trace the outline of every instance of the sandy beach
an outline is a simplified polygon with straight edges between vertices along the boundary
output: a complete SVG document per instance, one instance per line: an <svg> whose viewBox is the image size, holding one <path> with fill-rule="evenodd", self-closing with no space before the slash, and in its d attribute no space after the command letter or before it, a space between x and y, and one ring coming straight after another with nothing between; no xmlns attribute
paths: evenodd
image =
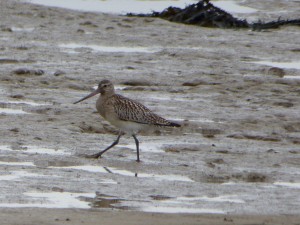
<svg viewBox="0 0 300 225"><path fill-rule="evenodd" d="M103 13L77 11L31 4L11 0L0 2L1 33L0 38L0 133L0 218L1 224L40 224L158 224L299 224L300 218L300 116L299 79L300 29L296 26L287 26L277 29L258 32L244 29L213 29L173 23L159 19L130 17ZM89 93L104 78L114 82L118 93L141 102L161 116L182 124L181 128L160 129L138 135L141 146L141 162L137 164L134 140L129 136L122 137L120 144L97 160L85 158L81 154L93 154L110 145L116 138L117 130L101 118L95 108L96 97L75 105L73 103ZM256 12L240 15L253 20L276 20L279 16L290 19L299 17L297 1L244 1L242 5L255 8Z"/></svg>

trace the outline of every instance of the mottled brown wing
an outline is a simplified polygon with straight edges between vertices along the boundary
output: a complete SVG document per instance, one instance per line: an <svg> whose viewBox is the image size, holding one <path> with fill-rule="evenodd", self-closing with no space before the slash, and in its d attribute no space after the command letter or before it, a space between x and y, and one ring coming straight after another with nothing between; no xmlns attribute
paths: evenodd
<svg viewBox="0 0 300 225"><path fill-rule="evenodd" d="M127 98L120 95L116 95L115 100L114 109L119 118L120 119L126 121L130 121L138 123L153 125L164 126L177 126L172 123L168 121L154 113L149 109L145 106L140 103Z"/></svg>

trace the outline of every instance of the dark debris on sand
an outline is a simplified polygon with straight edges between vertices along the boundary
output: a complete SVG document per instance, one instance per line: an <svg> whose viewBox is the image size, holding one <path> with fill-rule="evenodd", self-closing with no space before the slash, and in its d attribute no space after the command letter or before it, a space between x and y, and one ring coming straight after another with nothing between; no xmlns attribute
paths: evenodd
<svg viewBox="0 0 300 225"><path fill-rule="evenodd" d="M250 28L254 30L272 29L277 28L284 25L296 25L300 26L300 19L290 20L281 20L280 18L276 21L265 23L261 21L255 23L249 24L246 19L242 20L238 19L234 17L229 13L215 6L207 0L202 0L195 4L188 5L187 7L183 9L176 7L171 6L165 9L161 12L153 12L150 14L134 14L130 13L126 16L151 17L155 17L164 19L172 22L185 23L183 24L196 25L205 27L218 28Z"/></svg>

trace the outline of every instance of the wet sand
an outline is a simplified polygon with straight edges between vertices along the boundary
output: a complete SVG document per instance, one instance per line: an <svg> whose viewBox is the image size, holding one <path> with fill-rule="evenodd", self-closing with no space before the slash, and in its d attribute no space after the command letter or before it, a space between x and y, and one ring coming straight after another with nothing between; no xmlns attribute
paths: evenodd
<svg viewBox="0 0 300 225"><path fill-rule="evenodd" d="M185 224L189 225L196 224L210 224L214 225L229 224L236 224L240 225L253 224L280 225L278 224L298 224L299 220L299 216L277 215L271 216L235 215L227 215L219 216L221 215L189 214L174 214L131 212L117 211L119 212L105 211L77 210L63 209L58 210L52 209L23 209L21 210L1 210L0 213L1 223L5 225L8 224L38 224L42 225L51 224L87 224L91 225L100 223L110 225L120 224L129 225L141 225L139 224L150 225L154 224L163 225L180 225Z"/></svg>
<svg viewBox="0 0 300 225"><path fill-rule="evenodd" d="M0 1L1 28L0 45L0 80L0 133L0 193L0 224L99 224L99 220L108 224L299 224L300 152L300 129L299 70L292 65L298 65L300 52L299 27L286 26L280 29L264 31L210 29L172 23L158 19L136 18L97 13L91 13L27 4L16 1ZM161 130L138 135L141 145L141 163L137 163L133 138L123 137L120 141L120 145L105 154L98 160L85 159L81 154L92 154L108 146L116 137L117 131L100 117L95 110L95 98L76 105L72 103L84 96L102 79L110 79L116 84L117 92L141 102L162 116L182 124L182 128ZM246 6L257 8L258 12L247 14L250 18L258 18L268 20L277 19L279 8L283 18L297 18L296 2L276 1L253 3L247 0ZM268 62L291 63L289 68L267 66Z"/></svg>

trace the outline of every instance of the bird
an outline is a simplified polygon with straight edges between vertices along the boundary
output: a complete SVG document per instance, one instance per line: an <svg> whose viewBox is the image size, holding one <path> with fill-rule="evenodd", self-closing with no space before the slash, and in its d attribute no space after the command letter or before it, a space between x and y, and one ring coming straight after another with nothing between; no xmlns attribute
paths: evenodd
<svg viewBox="0 0 300 225"><path fill-rule="evenodd" d="M99 114L112 125L119 129L119 132L117 138L113 143L103 150L95 154L86 156L89 158L100 158L107 151L119 143L121 136L126 133L131 135L135 141L136 146L137 158L136 162L140 162L139 151L139 141L137 137L137 133L141 131L146 130L152 127L180 127L181 125L177 123L167 120L153 112L148 108L139 102L126 97L119 94L115 93L115 89L113 84L110 80L104 79L98 85L95 91L73 103L76 104L100 93L100 95L96 102L96 108Z"/></svg>

